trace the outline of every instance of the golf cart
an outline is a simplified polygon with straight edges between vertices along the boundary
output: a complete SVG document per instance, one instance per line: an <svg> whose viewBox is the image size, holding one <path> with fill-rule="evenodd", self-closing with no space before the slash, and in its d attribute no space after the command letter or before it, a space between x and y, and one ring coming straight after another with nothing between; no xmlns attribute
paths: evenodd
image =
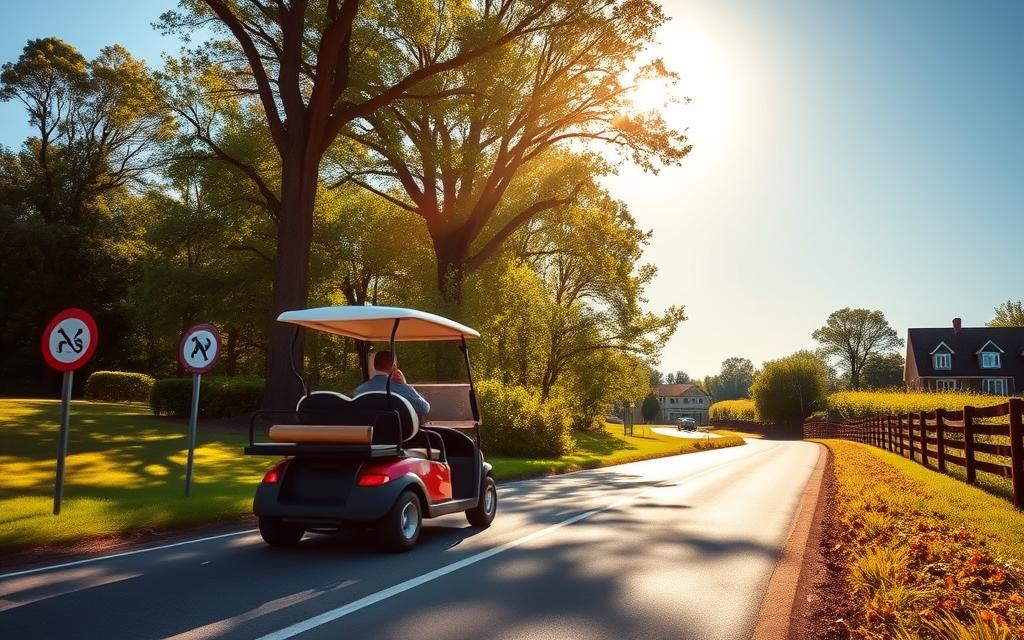
<svg viewBox="0 0 1024 640"><path fill-rule="evenodd" d="M421 384L414 387L431 404L430 417L419 417L408 400L392 392L389 377L384 391L369 391L352 397L330 390L309 391L293 362L293 370L304 391L294 411L257 411L251 417L246 455L285 456L267 471L257 489L253 507L263 539L273 547L295 546L307 531L331 533L350 523L370 525L385 549L405 552L417 544L423 519L464 511L471 526L488 527L496 512L497 496L491 468L480 452L480 418L466 338L480 337L475 330L440 316L411 309L373 306L342 306L282 312L277 321L295 325L296 334L306 328L369 342L388 342L394 355L397 341L455 341L463 352L468 384ZM256 441L257 422L268 423L267 440Z"/></svg>

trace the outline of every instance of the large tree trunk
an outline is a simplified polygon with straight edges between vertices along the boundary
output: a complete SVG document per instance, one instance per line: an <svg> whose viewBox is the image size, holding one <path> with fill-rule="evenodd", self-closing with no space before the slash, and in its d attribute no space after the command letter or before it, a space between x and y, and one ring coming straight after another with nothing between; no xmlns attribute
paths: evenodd
<svg viewBox="0 0 1024 640"><path fill-rule="evenodd" d="M263 401L263 409L293 409L301 392L301 386L292 371L293 360L299 371L303 370L304 341L301 333L293 345L294 326L275 321L283 311L306 308L308 302L310 246L320 155L303 143L294 143L282 164L282 184L272 298L272 311L268 334L267 367Z"/></svg>
<svg viewBox="0 0 1024 640"><path fill-rule="evenodd" d="M431 233L437 266L437 286L441 299L447 307L446 312L457 311L461 305L463 296L463 285L466 272L467 244L460 236L458 230L440 230L430 229Z"/></svg>

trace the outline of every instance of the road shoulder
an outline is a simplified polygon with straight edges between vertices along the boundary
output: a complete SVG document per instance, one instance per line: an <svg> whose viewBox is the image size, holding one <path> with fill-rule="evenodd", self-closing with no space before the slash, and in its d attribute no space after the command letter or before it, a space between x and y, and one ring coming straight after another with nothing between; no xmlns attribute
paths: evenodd
<svg viewBox="0 0 1024 640"><path fill-rule="evenodd" d="M778 563L772 575L758 614L758 620L752 638L758 640L798 639L802 635L803 619L813 593L814 577L820 564L819 551L824 511L822 503L824 481L831 461L831 452L823 445L819 444L819 457L802 496L793 525Z"/></svg>

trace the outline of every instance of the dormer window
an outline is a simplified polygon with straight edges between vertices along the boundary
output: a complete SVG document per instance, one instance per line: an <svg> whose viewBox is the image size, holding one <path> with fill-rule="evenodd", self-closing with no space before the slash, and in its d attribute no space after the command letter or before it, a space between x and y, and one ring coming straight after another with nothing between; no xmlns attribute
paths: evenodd
<svg viewBox="0 0 1024 640"><path fill-rule="evenodd" d="M1001 367L1001 355L1004 351L992 341L990 340L976 352L981 368L986 369L997 369Z"/></svg>
<svg viewBox="0 0 1024 640"><path fill-rule="evenodd" d="M933 354L934 368L938 370L947 370L951 369L951 354L947 352L937 352Z"/></svg>

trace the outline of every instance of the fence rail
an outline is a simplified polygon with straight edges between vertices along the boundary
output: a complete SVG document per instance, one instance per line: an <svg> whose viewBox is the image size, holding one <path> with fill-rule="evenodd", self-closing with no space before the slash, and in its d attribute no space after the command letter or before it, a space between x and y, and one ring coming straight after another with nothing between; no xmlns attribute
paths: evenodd
<svg viewBox="0 0 1024 640"><path fill-rule="evenodd" d="M849 422L815 421L804 424L804 437L840 438L880 447L942 472L950 465L964 467L967 483L977 484L977 471L988 473L1011 480L1014 507L1024 510L1024 399L1012 398L1006 403L988 407L965 407L959 411L939 410L895 415L874 416ZM1006 437L1010 443L991 442L992 437ZM984 422L1004 417L1006 422Z"/></svg>

